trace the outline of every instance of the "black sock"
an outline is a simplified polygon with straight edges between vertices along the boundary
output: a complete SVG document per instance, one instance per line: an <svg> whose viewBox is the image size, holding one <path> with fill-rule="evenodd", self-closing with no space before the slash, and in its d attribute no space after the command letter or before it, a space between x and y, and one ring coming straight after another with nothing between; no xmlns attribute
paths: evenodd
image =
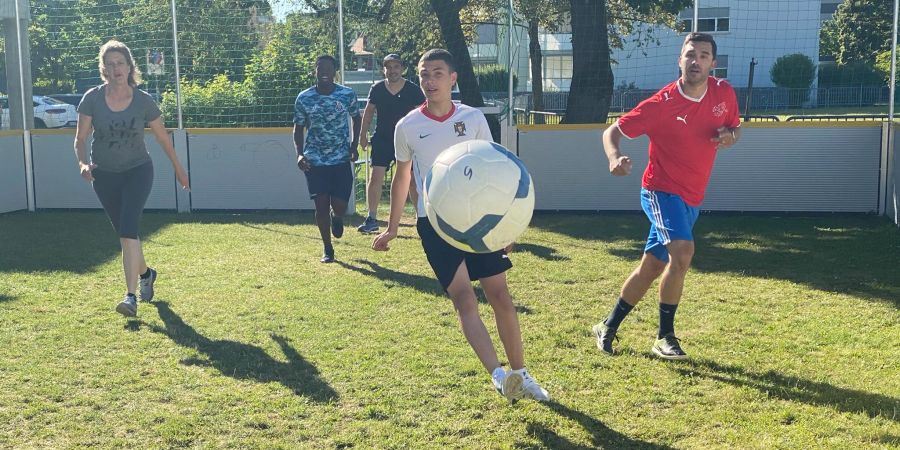
<svg viewBox="0 0 900 450"><path fill-rule="evenodd" d="M659 308L660 322L658 334L658 339L660 339L667 334L674 334L674 319L678 305L676 304L668 304L660 303Z"/></svg>
<svg viewBox="0 0 900 450"><path fill-rule="evenodd" d="M151 273L151 271L149 267L148 267L146 271L142 274L140 276L141 279L146 279L150 277Z"/></svg>
<svg viewBox="0 0 900 450"><path fill-rule="evenodd" d="M604 323L611 328L618 328L621 323L630 312L634 306L627 303L623 298L619 298L617 303Z"/></svg>

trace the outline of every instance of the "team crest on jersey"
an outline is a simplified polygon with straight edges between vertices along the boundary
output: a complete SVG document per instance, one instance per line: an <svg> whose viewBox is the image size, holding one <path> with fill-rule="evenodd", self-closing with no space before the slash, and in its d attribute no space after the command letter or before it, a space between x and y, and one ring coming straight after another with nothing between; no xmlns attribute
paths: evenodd
<svg viewBox="0 0 900 450"><path fill-rule="evenodd" d="M457 134L459 136L466 136L466 127L464 121L459 121L461 122L455 122L454 125L454 130Z"/></svg>
<svg viewBox="0 0 900 450"><path fill-rule="evenodd" d="M344 110L344 105L340 102L336 102L335 107L336 111L339 112L343 112Z"/></svg>
<svg viewBox="0 0 900 450"><path fill-rule="evenodd" d="M714 107L712 111L715 117L720 117L726 113L727 111L726 102L722 102L720 103Z"/></svg>

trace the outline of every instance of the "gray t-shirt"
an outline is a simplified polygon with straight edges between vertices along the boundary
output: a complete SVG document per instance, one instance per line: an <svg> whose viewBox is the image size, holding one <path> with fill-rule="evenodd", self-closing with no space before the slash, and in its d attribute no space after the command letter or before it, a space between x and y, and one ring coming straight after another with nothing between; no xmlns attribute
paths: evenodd
<svg viewBox="0 0 900 450"><path fill-rule="evenodd" d="M160 116L161 111L150 95L143 91L135 88L132 101L125 110L117 112L111 111L105 100L106 85L102 85L89 90L84 96L77 109L79 113L92 117L93 132L91 146L91 161L101 170L113 172L122 172L149 162L150 158L144 142L144 130L147 124Z"/></svg>

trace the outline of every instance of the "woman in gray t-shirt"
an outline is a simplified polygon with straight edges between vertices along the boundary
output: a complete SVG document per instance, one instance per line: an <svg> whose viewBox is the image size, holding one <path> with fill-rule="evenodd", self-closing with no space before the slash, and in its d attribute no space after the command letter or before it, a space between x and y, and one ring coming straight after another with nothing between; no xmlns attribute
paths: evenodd
<svg viewBox="0 0 900 450"><path fill-rule="evenodd" d="M101 76L105 83L87 92L78 107L79 114L75 142L75 152L82 178L90 182L120 239L126 285L125 299L117 305L116 311L126 316L135 316L137 311L136 290L140 281L140 297L147 302L153 298L153 288L157 273L146 265L138 233L140 216L152 188L153 176L153 165L144 143L144 130L147 125L172 163L178 183L185 189L189 189L188 175L178 160L173 146L162 121L160 109L147 93L136 88L141 81L141 75L129 48L123 43L112 40L102 46L99 53L99 67ZM89 156L86 144L91 137Z"/></svg>

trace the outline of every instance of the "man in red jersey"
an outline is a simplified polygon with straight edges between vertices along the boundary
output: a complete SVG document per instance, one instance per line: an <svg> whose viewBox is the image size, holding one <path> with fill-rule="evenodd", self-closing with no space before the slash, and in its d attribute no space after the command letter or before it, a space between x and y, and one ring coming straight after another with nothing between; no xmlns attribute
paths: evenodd
<svg viewBox="0 0 900 450"><path fill-rule="evenodd" d="M611 355L615 353L612 343L621 322L644 295L655 280L661 276L659 288L660 326L652 351L663 359L687 359L674 332L674 316L682 295L684 282L694 251L692 229L698 215L717 151L735 144L742 134L735 91L728 82L708 75L716 64L716 44L712 36L702 33L691 33L686 36L678 61L681 76L623 116L603 133L603 143L611 174L617 176L627 176L632 170L632 160L620 152L621 136L632 139L644 134L649 137L649 162L643 174L641 194L642 207L652 224L641 262L623 284L617 303L606 320L592 327L601 352Z"/></svg>

